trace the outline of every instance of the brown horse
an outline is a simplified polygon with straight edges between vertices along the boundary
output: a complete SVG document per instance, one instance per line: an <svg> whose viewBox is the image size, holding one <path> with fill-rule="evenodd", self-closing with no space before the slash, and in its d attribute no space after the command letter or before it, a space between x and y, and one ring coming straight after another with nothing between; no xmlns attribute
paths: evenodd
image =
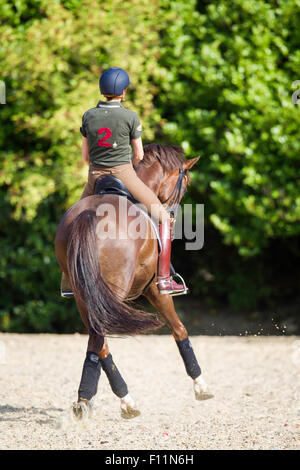
<svg viewBox="0 0 300 470"><path fill-rule="evenodd" d="M113 361L108 346L106 336L113 334L136 334L162 327L162 321L155 315L133 308L127 301L143 295L148 299L168 326L176 342L188 373L194 381L195 397L200 400L212 397L201 375L201 371L189 340L187 331L177 315L171 295L159 295L156 283L158 252L158 244L151 222L134 204L125 198L111 194L90 196L82 199L71 207L61 219L57 232L55 242L56 255L61 269L69 276L80 315L89 333L87 352L78 393L78 401L73 406L74 417L81 418L90 407L92 397L96 394L101 368L105 371L113 391L121 400L122 417L133 417L139 414L129 393L126 384ZM180 147L152 144L145 147L143 160L134 167L140 179L153 190L159 199L174 210L174 206L178 205L190 181L189 171L197 161L199 157L187 160L182 159L184 153ZM138 222L141 236L133 238L130 224L136 226ZM114 236L107 236L109 231L99 230L101 223L106 227L115 228ZM120 200L127 210L120 215Z"/></svg>

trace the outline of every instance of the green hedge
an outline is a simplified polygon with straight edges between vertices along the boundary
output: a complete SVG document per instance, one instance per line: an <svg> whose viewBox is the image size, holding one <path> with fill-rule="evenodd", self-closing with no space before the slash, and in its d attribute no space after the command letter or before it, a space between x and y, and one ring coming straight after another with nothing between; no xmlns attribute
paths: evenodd
<svg viewBox="0 0 300 470"><path fill-rule="evenodd" d="M223 0L212 2L198 2L201 7L197 12L196 2L165 2L166 16L168 26L161 37L160 78L160 92L156 102L161 112L168 119L162 130L169 140L182 143L189 153L202 155L194 179L198 198L207 204L210 222L222 233L224 243L236 245L241 256L252 256L262 252L269 239L294 236L300 233L300 205L298 164L300 152L300 142L299 138L300 118L299 108L294 106L291 99L293 82L298 78L300 56L299 43L300 35L298 26L300 18L298 1L240 1L230 2Z"/></svg>
<svg viewBox="0 0 300 470"><path fill-rule="evenodd" d="M299 78L299 4L298 0L276 1L184 1L109 0L104 3L97 0L56 2L19 0L15 2L0 0L0 78L6 82L7 105L0 105L0 142L1 156L0 179L0 275L1 279L0 326L4 331L72 331L80 326L80 319L74 307L59 298L58 291L60 275L54 253L53 242L58 221L63 213L80 195L87 171L81 161L79 127L83 112L98 100L98 76L109 66L118 65L128 70L132 83L126 106L138 112L145 126L144 143L155 141L182 145L188 156L202 155L193 173L193 186L184 201L204 203L206 220L205 247L201 251L188 253L193 270L185 270L183 243L176 242L176 267L185 273L194 293L212 303L222 302L244 310L295 301L295 289L299 280L296 261L299 257L300 210L298 161L300 152L299 128L300 122L299 107L292 104L293 82Z"/></svg>

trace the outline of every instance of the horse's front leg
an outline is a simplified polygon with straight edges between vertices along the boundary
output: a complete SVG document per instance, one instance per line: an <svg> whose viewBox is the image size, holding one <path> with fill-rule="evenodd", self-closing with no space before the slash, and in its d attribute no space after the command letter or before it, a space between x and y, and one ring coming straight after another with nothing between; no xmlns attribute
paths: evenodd
<svg viewBox="0 0 300 470"><path fill-rule="evenodd" d="M146 297L157 310L160 315L164 318L175 340L184 363L187 374L193 379L193 384L196 400L203 400L211 398L215 395L210 392L208 387L202 376L200 367L195 355L185 327L179 318L175 310L172 297L168 295L160 295L155 283L152 283L149 287L145 294Z"/></svg>

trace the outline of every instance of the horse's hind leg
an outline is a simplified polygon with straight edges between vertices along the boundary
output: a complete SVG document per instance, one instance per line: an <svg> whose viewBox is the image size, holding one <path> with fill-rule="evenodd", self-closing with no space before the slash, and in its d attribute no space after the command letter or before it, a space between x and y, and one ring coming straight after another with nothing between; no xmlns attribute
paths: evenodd
<svg viewBox="0 0 300 470"><path fill-rule="evenodd" d="M86 356L83 366L82 374L78 392L78 401L73 404L72 412L75 419L79 420L87 418L90 416L92 407L92 398L96 395L101 371L101 364L99 355L104 343L104 337L96 334L90 334L88 344Z"/></svg>
<svg viewBox="0 0 300 470"><path fill-rule="evenodd" d="M92 398L96 395L101 372L101 364L99 355L104 345L104 337L90 331L86 355L83 367L81 379L78 391L78 402L73 403L72 412L72 417L77 420L81 420L89 417L92 409ZM86 308L82 302L75 296L77 307L83 322L88 332L90 329Z"/></svg>
<svg viewBox="0 0 300 470"><path fill-rule="evenodd" d="M156 308L158 312L165 320L175 340L184 363L187 374L193 379L194 392L196 400L205 400L213 397L209 390L207 385L202 376L200 367L195 355L185 327L179 318L175 310L172 297L168 295L160 295L157 288L156 284L153 282L149 287L145 294L145 295L152 305Z"/></svg>
<svg viewBox="0 0 300 470"><path fill-rule="evenodd" d="M126 384L114 362L111 354L108 347L106 339L99 355L100 359L101 365L107 377L113 392L121 401L121 416L126 419L133 418L140 415L140 411L136 407L135 403L128 391L128 388Z"/></svg>
<svg viewBox="0 0 300 470"><path fill-rule="evenodd" d="M73 405L73 412L76 417L76 411L81 409L85 410L85 406L91 409L91 400L96 394L101 371L103 369L108 379L113 392L121 401L121 416L126 419L132 418L137 416L141 413L137 409L134 401L128 392L128 388L117 367L114 362L107 343L106 339L95 333L90 333L86 357L83 367L82 375L78 393L78 402ZM83 414L80 410L79 415Z"/></svg>
<svg viewBox="0 0 300 470"><path fill-rule="evenodd" d="M135 403L128 391L128 388L113 360L112 355L110 354L106 339L95 333L90 333L86 356L83 366L83 370L78 392L78 401L73 404L72 412L75 419L79 420L84 419L90 416L92 408L92 398L96 395L101 372L101 369L103 369L109 381L112 390L117 397L120 398L121 414L122 418L129 419L137 416L141 413L136 407Z"/></svg>
<svg viewBox="0 0 300 470"><path fill-rule="evenodd" d="M106 374L113 392L121 401L121 417L129 419L137 416L141 413L137 409L134 401L128 392L128 388L125 382L117 368L110 353L106 339L102 336L90 330L89 322L87 316L86 307L81 303L79 299L75 297L78 309L83 322L86 328L90 331L86 357L83 366L83 370L78 392L78 401L73 404L72 412L75 419L80 419L90 415L92 404L92 398L96 395L102 367Z"/></svg>

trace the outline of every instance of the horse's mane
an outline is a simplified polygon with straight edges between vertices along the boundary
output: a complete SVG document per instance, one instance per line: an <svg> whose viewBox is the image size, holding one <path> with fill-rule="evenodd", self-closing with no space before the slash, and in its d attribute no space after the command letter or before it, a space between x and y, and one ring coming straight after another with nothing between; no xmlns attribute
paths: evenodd
<svg viewBox="0 0 300 470"><path fill-rule="evenodd" d="M144 147L144 157L142 161L145 166L151 166L155 162L159 161L161 164L164 171L169 172L179 168L183 162L184 150L180 146L164 145L153 143L154 144L149 144Z"/></svg>

